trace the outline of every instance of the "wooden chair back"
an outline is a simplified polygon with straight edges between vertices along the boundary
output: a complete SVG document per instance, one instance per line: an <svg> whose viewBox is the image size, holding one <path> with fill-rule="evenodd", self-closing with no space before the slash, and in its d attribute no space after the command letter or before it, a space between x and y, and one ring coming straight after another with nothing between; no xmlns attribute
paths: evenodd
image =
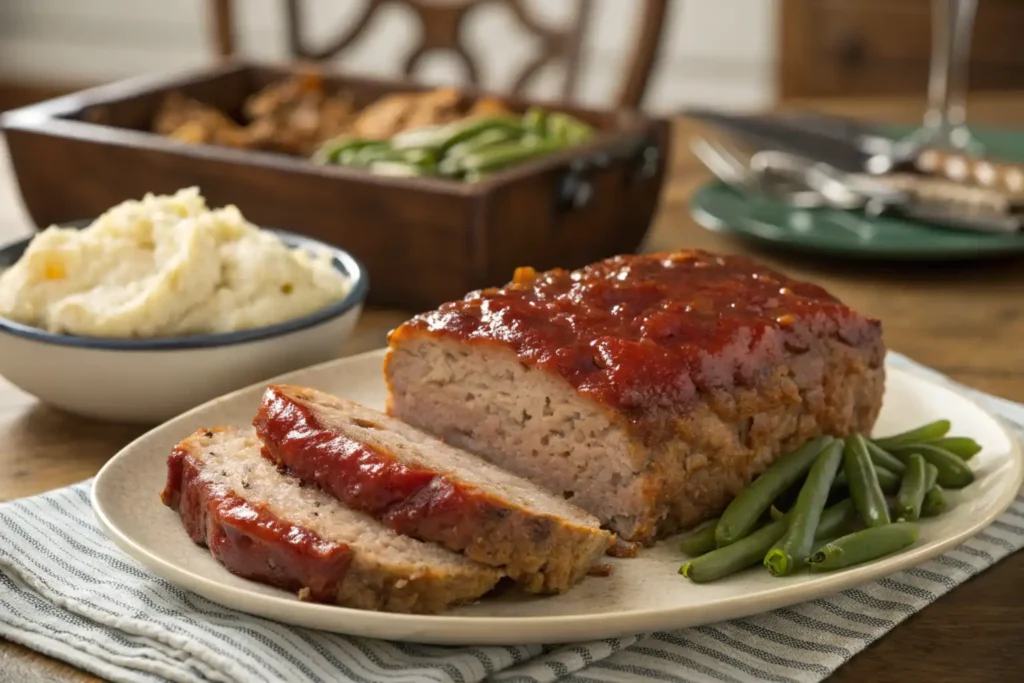
<svg viewBox="0 0 1024 683"><path fill-rule="evenodd" d="M544 68L553 65L562 66L561 96L566 100L573 100L578 85L582 42L590 22L593 0L576 0L572 20L564 27L552 27L538 20L522 0L458 0L442 2L435 0L367 0L363 10L341 35L323 47L313 48L307 42L304 30L305 18L301 0L285 0L285 20L289 52L294 59L318 61L341 56L361 37L383 5L396 2L412 9L422 28L420 42L403 58L402 73L411 78L426 55L439 52L453 54L463 63L470 86L481 87L479 68L465 48L464 29L467 17L476 8L485 4L505 5L524 29L539 39L539 50L522 68L514 79L511 92L520 95ZM614 100L615 106L637 109L642 103L663 41L665 21L669 0L640 0L641 15L638 29L633 37L623 77ZM235 3L231 0L210 0L211 20L215 50L222 57L232 57L237 49L235 34Z"/></svg>

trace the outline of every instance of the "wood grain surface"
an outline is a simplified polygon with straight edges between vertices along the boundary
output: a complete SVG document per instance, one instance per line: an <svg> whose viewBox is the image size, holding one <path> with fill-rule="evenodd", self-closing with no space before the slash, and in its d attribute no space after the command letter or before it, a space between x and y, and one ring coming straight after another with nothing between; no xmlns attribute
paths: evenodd
<svg viewBox="0 0 1024 683"><path fill-rule="evenodd" d="M888 347L936 368L965 383L1017 401L1024 401L1024 278L1024 259L925 266L859 264L759 252L755 255L792 274L817 281L863 313L883 319ZM1007 559L916 614L842 667L831 680L847 683L898 681L988 682L1018 680L1024 660L1024 552ZM26 496L69 484L89 476L141 430L137 428L90 422L52 411L0 380L0 500ZM678 122L670 179L646 250L698 246L725 252L753 253L746 246L697 227L688 215L687 198L706 176L686 149L687 138L697 130L691 123ZM14 644L0 641L0 682L35 683L43 681L92 681L97 679ZM915 122L923 108L920 101L885 99L804 103L821 110L894 122ZM975 97L969 112L972 121L1018 127L1024 119L1023 94ZM407 315L405 311L367 310L346 351L352 353L382 346L387 331ZM27 221L18 202L15 186L5 163L0 166L0 242L28 233Z"/></svg>

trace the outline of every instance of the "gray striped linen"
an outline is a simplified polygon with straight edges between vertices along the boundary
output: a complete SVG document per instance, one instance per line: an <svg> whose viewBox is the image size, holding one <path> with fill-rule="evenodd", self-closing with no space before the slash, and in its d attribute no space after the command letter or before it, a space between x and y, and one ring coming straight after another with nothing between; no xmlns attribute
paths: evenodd
<svg viewBox="0 0 1024 683"><path fill-rule="evenodd" d="M954 587L1024 546L1024 494L993 524L956 549L922 565L833 596L749 618L695 628L569 645L502 647L446 647L375 641L292 627L227 609L158 579L113 546L96 525L89 504L89 482L0 506L0 635L114 681L134 683L157 681L195 682L362 681L378 683L492 681L501 683L551 681L620 681L819 682L877 638ZM1024 436L1024 406L969 390L977 400L1012 423ZM893 353L889 362L944 381L941 376Z"/></svg>

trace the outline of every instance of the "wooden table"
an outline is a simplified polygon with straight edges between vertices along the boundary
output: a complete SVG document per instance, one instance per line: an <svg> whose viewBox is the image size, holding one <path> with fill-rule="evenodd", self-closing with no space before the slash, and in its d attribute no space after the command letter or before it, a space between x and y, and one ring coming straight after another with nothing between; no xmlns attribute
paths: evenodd
<svg viewBox="0 0 1024 683"><path fill-rule="evenodd" d="M817 281L863 313L883 319L888 345L965 383L1019 402L1024 398L1024 260L932 266L857 265L760 253L760 257L788 272ZM952 592L899 627L851 661L834 676L834 681L1006 681L1018 679L1024 664L1024 553L1019 553ZM90 422L50 410L0 379L0 500L30 495L79 481L94 474L105 461L140 432L140 428ZM673 168L647 249L697 246L725 252L749 252L745 246L698 228L687 214L687 198L706 177L686 148L686 138L696 130L692 123L679 123ZM0 682L83 681L96 679L13 644L0 641ZM861 100L808 103L819 109L879 120L914 123L920 117L921 101ZM1023 95L975 97L970 109L972 121L1018 127L1024 119ZM0 242L28 233L28 219L21 213L10 168L0 159ZM407 316L403 311L367 311L346 351L350 353L381 347L386 331Z"/></svg>

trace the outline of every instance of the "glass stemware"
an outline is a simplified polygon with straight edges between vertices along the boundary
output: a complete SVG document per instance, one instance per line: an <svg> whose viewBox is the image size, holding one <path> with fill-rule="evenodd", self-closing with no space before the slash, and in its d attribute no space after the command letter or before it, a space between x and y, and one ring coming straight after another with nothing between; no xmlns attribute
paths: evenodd
<svg viewBox="0 0 1024 683"><path fill-rule="evenodd" d="M924 148L956 149L973 155L981 154L982 149L966 127L966 97L968 86L970 49L978 0L932 0L932 42L928 88L928 106L922 126L905 138L876 151L867 165L872 173L884 173L896 166L913 158Z"/></svg>

